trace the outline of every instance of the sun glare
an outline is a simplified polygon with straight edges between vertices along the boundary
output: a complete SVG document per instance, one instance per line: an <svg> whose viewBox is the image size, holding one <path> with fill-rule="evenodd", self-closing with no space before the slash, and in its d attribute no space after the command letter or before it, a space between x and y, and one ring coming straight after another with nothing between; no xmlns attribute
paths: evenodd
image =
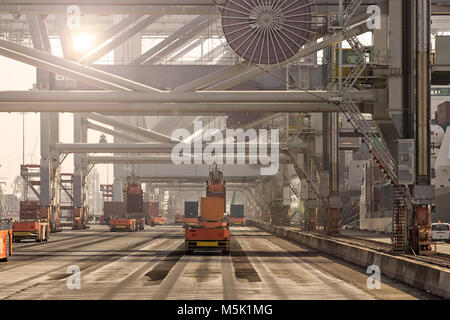
<svg viewBox="0 0 450 320"><path fill-rule="evenodd" d="M74 49L80 52L85 52L92 48L94 39L94 36L90 34L78 34L74 36L73 37Z"/></svg>

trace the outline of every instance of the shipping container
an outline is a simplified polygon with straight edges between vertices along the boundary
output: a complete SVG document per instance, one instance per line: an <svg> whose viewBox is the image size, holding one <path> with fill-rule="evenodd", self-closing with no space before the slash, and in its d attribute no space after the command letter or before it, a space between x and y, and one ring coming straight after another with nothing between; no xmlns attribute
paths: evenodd
<svg viewBox="0 0 450 320"><path fill-rule="evenodd" d="M231 205L230 208L230 213L232 218L244 218L244 205Z"/></svg>
<svg viewBox="0 0 450 320"><path fill-rule="evenodd" d="M201 198L201 217L202 221L222 221L224 217L224 199L220 198L216 198L208 197L206 198Z"/></svg>
<svg viewBox="0 0 450 320"><path fill-rule="evenodd" d="M143 211L143 192L141 188L140 184L128 184L124 189L124 197L126 212L129 213L135 213L137 212L142 213Z"/></svg>
<svg viewBox="0 0 450 320"><path fill-rule="evenodd" d="M40 202L38 201L21 201L20 204L20 220L39 220L41 217L41 213Z"/></svg>
<svg viewBox="0 0 450 320"><path fill-rule="evenodd" d="M187 218L197 218L198 216L198 201L193 202L187 201L186 200L184 207L184 217Z"/></svg>
<svg viewBox="0 0 450 320"><path fill-rule="evenodd" d="M112 202L104 202L104 206L103 210L104 216L105 218L118 217L124 216L125 206L124 202L114 201Z"/></svg>

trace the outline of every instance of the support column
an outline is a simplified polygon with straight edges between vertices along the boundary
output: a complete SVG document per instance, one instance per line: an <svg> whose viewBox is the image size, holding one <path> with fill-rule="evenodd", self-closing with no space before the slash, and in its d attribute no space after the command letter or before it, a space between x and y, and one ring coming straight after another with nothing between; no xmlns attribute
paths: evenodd
<svg viewBox="0 0 450 320"><path fill-rule="evenodd" d="M323 220L324 229L326 233L332 235L338 233L338 224L340 203L339 194L339 183L338 160L338 113L327 113L323 115L323 126L324 130L323 139L323 169L320 174L320 193L322 199L320 209L320 213Z"/></svg>
<svg viewBox="0 0 450 320"><path fill-rule="evenodd" d="M42 222L50 222L51 212L51 200L50 202L51 194L50 161L51 156L50 151L50 113L40 113L40 132L41 151L40 170L40 194L41 218Z"/></svg>
<svg viewBox="0 0 450 320"><path fill-rule="evenodd" d="M74 229L82 229L86 227L87 223L87 167L86 156L77 152L74 156L74 189L73 193L74 199ZM74 115L74 143L87 143L87 119L78 115Z"/></svg>
<svg viewBox="0 0 450 320"><path fill-rule="evenodd" d="M434 196L434 186L430 185L431 181L430 173L431 145L430 140L431 84L431 64L430 60L431 34L431 0L415 0L416 23L415 34L417 34L416 45L416 52L415 69L417 73L416 78L416 108L415 117L416 121L415 125L416 137L416 184L414 187L414 207L413 224L411 227L410 245L421 254L427 254L431 253L431 214L430 209Z"/></svg>
<svg viewBox="0 0 450 320"><path fill-rule="evenodd" d="M329 222L327 226L327 230L329 234L336 234L340 232L338 231L339 225L340 206L339 187L339 174L338 151L338 139L339 135L338 122L338 113L330 113L326 115L328 115L330 122L329 139L328 149L329 147L330 161L330 196L328 201L329 205L328 212Z"/></svg>
<svg viewBox="0 0 450 320"><path fill-rule="evenodd" d="M50 179L51 193L50 199L51 209L50 228L51 232L57 232L62 231L62 227L60 225L60 161L60 155L58 151L53 150L52 146L56 145L59 141L59 113L50 113L50 125L49 129L50 133Z"/></svg>

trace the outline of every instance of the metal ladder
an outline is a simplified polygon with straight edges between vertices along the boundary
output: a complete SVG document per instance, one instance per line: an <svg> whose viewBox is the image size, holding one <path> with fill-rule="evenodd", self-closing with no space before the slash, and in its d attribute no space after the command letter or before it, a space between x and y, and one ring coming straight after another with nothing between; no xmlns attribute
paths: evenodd
<svg viewBox="0 0 450 320"><path fill-rule="evenodd" d="M406 186L395 186L394 189L394 209L392 223L392 247L394 250L401 251L407 250L408 244L408 217L407 204L405 200L404 194L406 193Z"/></svg>

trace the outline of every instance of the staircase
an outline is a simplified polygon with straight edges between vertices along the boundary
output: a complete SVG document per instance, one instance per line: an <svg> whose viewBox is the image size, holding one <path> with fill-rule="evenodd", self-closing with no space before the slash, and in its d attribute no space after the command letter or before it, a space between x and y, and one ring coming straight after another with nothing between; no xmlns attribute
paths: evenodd
<svg viewBox="0 0 450 320"><path fill-rule="evenodd" d="M370 64L370 53L368 49L362 45L358 38L348 26L351 18L355 14L363 0L351 0L347 4L343 14L343 21L338 20L337 23L341 28L341 32L353 50L358 56L358 60L354 67L338 89L335 97L333 98L338 105L350 124L354 127L355 131L362 135L362 142L368 146L371 154L382 172L386 175L386 179L389 180L394 187L394 199L393 230L392 245L394 250L406 250L408 245L407 222L407 202L411 202L410 195L406 187L398 184L397 164L384 141L376 123L372 120L367 120L361 113L354 101L352 100L351 93L358 80Z"/></svg>
<svg viewBox="0 0 450 320"><path fill-rule="evenodd" d="M361 44L358 38L347 25L351 17L355 14L363 0L351 0L347 5L344 11L342 25L342 33L354 52L358 55L358 60L348 76L343 81L342 85L338 90L332 100L337 103L351 125L354 127L355 131L362 135L363 143L367 144L372 155L382 171L386 174L386 178L390 180L395 184L397 183L397 167L396 162L392 156L379 131L377 126L373 120L367 120L361 113L359 109L351 97L351 93L356 83L369 64L368 57L369 52L367 48Z"/></svg>
<svg viewBox="0 0 450 320"><path fill-rule="evenodd" d="M392 226L392 246L394 250L401 251L407 250L408 244L408 239L407 228L408 224L407 205L404 195L406 191L406 186L395 186L394 189L394 208Z"/></svg>

